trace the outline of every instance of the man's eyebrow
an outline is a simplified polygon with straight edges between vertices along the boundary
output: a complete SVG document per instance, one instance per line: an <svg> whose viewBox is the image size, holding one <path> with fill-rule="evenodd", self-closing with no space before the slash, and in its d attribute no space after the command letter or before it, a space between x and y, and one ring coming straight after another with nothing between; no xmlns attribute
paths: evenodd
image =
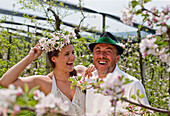
<svg viewBox="0 0 170 116"><path fill-rule="evenodd" d="M95 49L102 49L100 47L96 47ZM110 47L105 48L108 49L112 50L112 48Z"/></svg>
<svg viewBox="0 0 170 116"><path fill-rule="evenodd" d="M100 47L96 47L95 49L100 49Z"/></svg>
<svg viewBox="0 0 170 116"><path fill-rule="evenodd" d="M112 48L110 47L105 48L108 49L112 50Z"/></svg>

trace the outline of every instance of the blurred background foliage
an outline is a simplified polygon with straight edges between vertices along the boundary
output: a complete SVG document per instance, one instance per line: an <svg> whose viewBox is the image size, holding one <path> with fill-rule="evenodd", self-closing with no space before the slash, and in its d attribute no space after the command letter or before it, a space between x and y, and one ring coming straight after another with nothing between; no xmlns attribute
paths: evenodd
<svg viewBox="0 0 170 116"><path fill-rule="evenodd" d="M134 38L129 36L125 42L123 37L121 40L125 45L125 50L118 64L120 69L137 78L142 82L145 88L146 92L150 105L154 107L161 108L169 110L168 103L169 99L169 79L170 73L166 71L168 67L165 62L161 62L156 56L149 55L144 59L142 59L144 66L144 71L141 75L139 51L139 42L134 42ZM9 32L9 30L5 28L1 28L0 33L0 45L1 43L0 50L0 77L10 68L26 56L29 52L30 48L36 45L40 37L45 36L49 33L52 33L47 30L42 30L40 35L35 34L28 32L26 34L30 36L25 37L21 35L22 31L18 31L14 33ZM87 67L92 63L92 54L88 48L88 44L95 41L97 38L96 34L94 31L95 38L90 36L83 37L82 36L76 40L74 44L75 50L76 59L74 65L78 65L79 64L83 65ZM49 69L49 65L46 58L46 54L44 51L39 58L33 62L22 72L21 77L32 75L45 75L49 73L53 69L47 70L48 67ZM44 8L47 9L47 6L51 8L55 7L59 9L55 9L58 14L57 15L61 18L69 14L66 12L62 14L58 11L61 11L60 6L64 6L62 3L58 5L60 7L56 7L55 1L51 2L45 2L49 5L43 6L43 2L39 2L35 0L33 0L27 5L24 0L20 0L19 4L23 5L22 9L26 9L39 10ZM26 16L22 16L31 21L36 25L43 26L41 25L45 25L32 17ZM44 23L47 25L51 25L51 27L55 27L54 24L57 20L53 20L52 16ZM71 30L79 29L82 33L84 31L79 25ZM5 21L9 18L5 18L0 21ZM158 115L167 115L165 114L155 113ZM38 5L40 9L36 9ZM31 116L36 114L30 114ZM45 10L47 14L47 10ZM140 76L143 75L144 77ZM81 7L81 1L80 4Z"/></svg>

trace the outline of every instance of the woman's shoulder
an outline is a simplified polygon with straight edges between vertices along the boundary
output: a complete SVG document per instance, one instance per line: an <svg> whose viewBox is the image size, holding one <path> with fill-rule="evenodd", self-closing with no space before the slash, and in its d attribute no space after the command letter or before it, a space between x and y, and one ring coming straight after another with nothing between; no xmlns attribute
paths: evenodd
<svg viewBox="0 0 170 116"><path fill-rule="evenodd" d="M46 95L51 91L52 83L52 78L51 80L48 76L40 75L32 75L34 76L24 77L19 77L19 78L16 82L15 80L15 85L20 86L23 88L24 88L25 83L27 83L30 89L35 88L33 87L39 86L39 89L45 93Z"/></svg>
<svg viewBox="0 0 170 116"><path fill-rule="evenodd" d="M31 86L33 83L33 87L35 85L43 86L47 86L51 84L52 84L52 79L48 77L50 76L41 75L32 75L34 76L24 77L20 77L19 79L24 83L30 83Z"/></svg>
<svg viewBox="0 0 170 116"><path fill-rule="evenodd" d="M48 76L42 75L33 75L35 76L30 76L31 79L32 77L34 81L40 83L45 82L52 83L52 79Z"/></svg>
<svg viewBox="0 0 170 116"><path fill-rule="evenodd" d="M35 75L34 78L35 83L40 86L40 90L42 90L46 95L50 93L51 92L52 84L52 80L49 76L39 75Z"/></svg>

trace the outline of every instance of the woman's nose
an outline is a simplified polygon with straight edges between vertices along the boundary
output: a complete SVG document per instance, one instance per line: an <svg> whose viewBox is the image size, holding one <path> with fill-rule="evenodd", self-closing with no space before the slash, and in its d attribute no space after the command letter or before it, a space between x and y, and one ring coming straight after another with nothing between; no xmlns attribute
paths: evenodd
<svg viewBox="0 0 170 116"><path fill-rule="evenodd" d="M73 54L71 54L70 58L71 60L75 60L75 55Z"/></svg>

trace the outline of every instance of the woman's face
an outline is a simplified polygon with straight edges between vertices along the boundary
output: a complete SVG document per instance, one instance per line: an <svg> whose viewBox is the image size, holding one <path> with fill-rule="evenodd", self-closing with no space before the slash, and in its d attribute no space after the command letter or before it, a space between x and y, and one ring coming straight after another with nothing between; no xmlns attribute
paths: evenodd
<svg viewBox="0 0 170 116"><path fill-rule="evenodd" d="M70 72L74 70L73 64L75 59L74 48L72 44L68 44L70 45L67 45L63 48L62 49L59 53L57 57L55 57L55 65L57 68L58 69L59 68L65 71L69 71Z"/></svg>

